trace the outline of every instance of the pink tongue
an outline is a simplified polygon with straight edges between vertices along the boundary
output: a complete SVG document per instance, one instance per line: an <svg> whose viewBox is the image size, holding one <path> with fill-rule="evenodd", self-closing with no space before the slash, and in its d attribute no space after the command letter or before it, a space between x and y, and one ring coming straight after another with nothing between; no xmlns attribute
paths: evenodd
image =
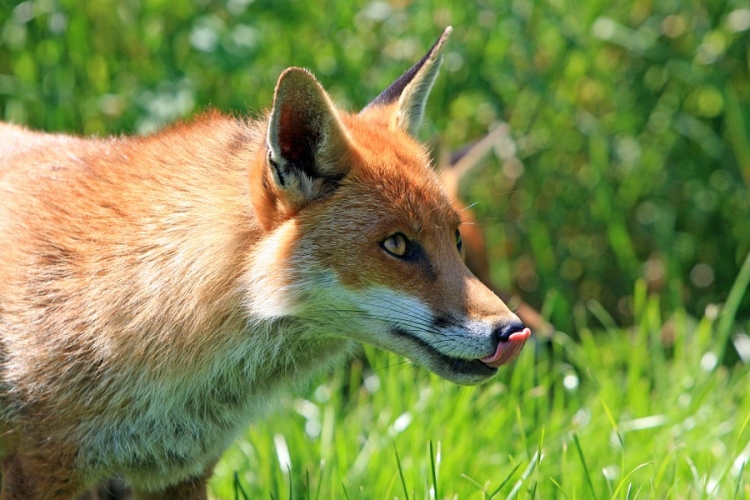
<svg viewBox="0 0 750 500"><path fill-rule="evenodd" d="M491 367L496 368L512 361L518 356L526 341L530 337L531 333L529 327L522 330L511 334L507 341L502 341L498 344L496 352L492 355L481 359L482 362Z"/></svg>

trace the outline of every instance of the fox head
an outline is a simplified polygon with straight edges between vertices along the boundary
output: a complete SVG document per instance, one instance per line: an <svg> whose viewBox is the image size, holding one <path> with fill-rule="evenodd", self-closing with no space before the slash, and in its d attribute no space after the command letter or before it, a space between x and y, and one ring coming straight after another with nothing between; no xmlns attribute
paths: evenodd
<svg viewBox="0 0 750 500"><path fill-rule="evenodd" d="M253 257L250 307L254 316L309 325L300 335L343 338L369 343L402 355L452 381L471 385L486 379L517 356L530 334L514 313L467 269L464 263L461 235L461 214L446 193L423 146L415 140L428 95L440 65L449 27L424 57L357 114L338 111L314 76L302 69L290 68L282 73L277 84L273 106L268 117L265 148L260 148L250 173L250 192L256 214L265 235Z"/></svg>

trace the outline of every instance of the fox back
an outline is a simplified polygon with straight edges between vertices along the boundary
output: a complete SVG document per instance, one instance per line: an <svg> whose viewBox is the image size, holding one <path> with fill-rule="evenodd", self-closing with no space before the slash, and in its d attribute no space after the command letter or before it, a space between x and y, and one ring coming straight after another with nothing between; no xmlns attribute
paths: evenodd
<svg viewBox="0 0 750 500"><path fill-rule="evenodd" d="M259 418L290 390L347 357L362 341L396 352L456 383L475 384L491 377L500 365L515 359L530 333L504 303L474 277L462 263L461 216L429 164L427 152L414 138L449 29L423 58L358 114L337 110L319 83L307 71L291 67L279 76L272 108L262 120L238 120L214 112L147 137L92 139L37 133L11 125L0 125L0 389L0 460L2 464L2 499L75 498L89 486L115 474L124 476L144 498L206 498L205 485L219 456L248 423Z"/></svg>

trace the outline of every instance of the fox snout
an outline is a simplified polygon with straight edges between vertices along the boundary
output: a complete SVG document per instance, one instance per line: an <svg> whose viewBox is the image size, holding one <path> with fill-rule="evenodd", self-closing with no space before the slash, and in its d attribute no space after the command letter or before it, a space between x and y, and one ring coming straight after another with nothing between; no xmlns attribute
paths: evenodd
<svg viewBox="0 0 750 500"><path fill-rule="evenodd" d="M532 333L491 291L485 291L494 298L495 314L470 313L465 308L461 311L449 303L423 300L413 294L382 287L377 287L351 295L356 297L356 306L363 313L361 327L355 335L363 334L358 340L401 354L446 379L465 385L478 384L494 376L498 368L515 360ZM385 324L385 329L378 329L377 324Z"/></svg>
<svg viewBox="0 0 750 500"><path fill-rule="evenodd" d="M526 327L522 322L518 321L513 321L509 323L502 323L496 326L493 331L493 336L500 342L505 341L509 341L511 336L515 333L523 331Z"/></svg>
<svg viewBox="0 0 750 500"><path fill-rule="evenodd" d="M497 368L514 360L520 353L526 341L530 337L531 333L530 329L526 327L519 321L513 321L509 323L503 323L495 327L493 331L493 336L497 341L494 353L479 360L491 368Z"/></svg>

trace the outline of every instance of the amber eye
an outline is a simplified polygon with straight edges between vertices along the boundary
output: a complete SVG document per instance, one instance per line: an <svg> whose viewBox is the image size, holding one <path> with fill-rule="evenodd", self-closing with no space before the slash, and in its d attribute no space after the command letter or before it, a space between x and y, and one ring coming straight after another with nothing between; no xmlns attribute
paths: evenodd
<svg viewBox="0 0 750 500"><path fill-rule="evenodd" d="M455 239L457 248L459 252L462 252L463 246L461 235L459 229L456 229L455 234Z"/></svg>
<svg viewBox="0 0 750 500"><path fill-rule="evenodd" d="M404 257L407 252L407 241L405 236L401 233L397 233L390 236L381 243L381 246L388 252L395 256L400 257Z"/></svg>

